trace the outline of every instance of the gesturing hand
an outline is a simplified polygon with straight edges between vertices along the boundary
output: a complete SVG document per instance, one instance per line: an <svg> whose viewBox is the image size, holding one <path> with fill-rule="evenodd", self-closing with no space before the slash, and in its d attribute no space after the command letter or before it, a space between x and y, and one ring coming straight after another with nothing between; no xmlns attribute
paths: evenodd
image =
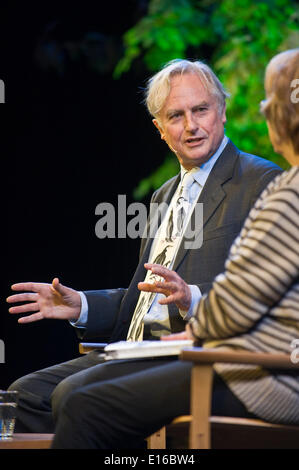
<svg viewBox="0 0 299 470"><path fill-rule="evenodd" d="M189 310L191 303L191 292L188 285L176 272L158 264L152 264L148 263L144 265L146 269L150 270L154 273L164 278L166 281L157 281L153 283L148 283L142 282L138 283L139 290L164 294L166 298L160 299L159 303L163 305L166 304L175 303L179 309L186 311Z"/></svg>
<svg viewBox="0 0 299 470"><path fill-rule="evenodd" d="M9 313L14 314L20 314L34 312L31 315L22 317L18 319L18 323L28 323L40 320L45 318L74 320L78 319L81 308L81 301L80 294L76 291L70 288L64 286L60 283L58 278L54 278L52 284L29 282L13 284L11 287L13 291L29 291L29 292L17 294L10 296L6 299L8 303L27 302L31 302L9 308Z"/></svg>

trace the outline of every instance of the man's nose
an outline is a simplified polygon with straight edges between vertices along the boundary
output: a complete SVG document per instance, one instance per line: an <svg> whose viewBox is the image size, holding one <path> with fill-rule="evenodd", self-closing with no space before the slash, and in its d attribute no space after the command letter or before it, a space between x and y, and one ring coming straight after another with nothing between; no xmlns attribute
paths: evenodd
<svg viewBox="0 0 299 470"><path fill-rule="evenodd" d="M186 131L194 133L198 128L199 126L195 118L191 112L190 114L186 114L185 119L185 127Z"/></svg>

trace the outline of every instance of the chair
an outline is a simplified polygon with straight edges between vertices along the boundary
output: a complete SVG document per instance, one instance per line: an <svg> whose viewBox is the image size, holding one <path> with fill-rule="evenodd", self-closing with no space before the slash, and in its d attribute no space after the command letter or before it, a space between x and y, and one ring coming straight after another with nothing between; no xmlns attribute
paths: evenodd
<svg viewBox="0 0 299 470"><path fill-rule="evenodd" d="M189 432L189 449L229 448L249 448L253 449L262 448L299 448L299 426L273 424L260 420L210 416L213 370L213 364L217 362L259 365L269 369L299 369L299 364L292 363L289 355L277 353L257 353L241 351L232 351L213 349L192 348L181 351L180 360L193 362L191 382L191 415L177 418L170 425L154 434L148 438L148 449L159 449L166 448L166 436L174 435L183 429L183 435ZM189 427L189 431L185 428Z"/></svg>
<svg viewBox="0 0 299 470"><path fill-rule="evenodd" d="M228 417L210 416L213 372L213 364L217 362L259 365L271 369L284 369L288 370L299 369L299 363L292 363L289 355L278 353L257 353L242 351L226 351L218 349L204 349L195 347L181 351L180 360L193 362L191 382L191 415L178 417L169 425L162 428L147 438L147 449L166 449L167 438L171 438L176 444L176 448L206 449L215 448L249 448L253 449L262 448L286 448L299 449L299 426L291 426L268 423L262 420ZM95 349L102 350L106 344L92 343L80 343L79 350L81 354L85 354Z"/></svg>

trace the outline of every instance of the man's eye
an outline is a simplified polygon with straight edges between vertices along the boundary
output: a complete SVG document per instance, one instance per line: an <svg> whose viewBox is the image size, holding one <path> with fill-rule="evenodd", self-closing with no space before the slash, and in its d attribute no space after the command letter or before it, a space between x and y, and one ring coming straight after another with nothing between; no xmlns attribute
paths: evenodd
<svg viewBox="0 0 299 470"><path fill-rule="evenodd" d="M175 113L171 115L170 118L171 119L177 118L180 117L180 113Z"/></svg>

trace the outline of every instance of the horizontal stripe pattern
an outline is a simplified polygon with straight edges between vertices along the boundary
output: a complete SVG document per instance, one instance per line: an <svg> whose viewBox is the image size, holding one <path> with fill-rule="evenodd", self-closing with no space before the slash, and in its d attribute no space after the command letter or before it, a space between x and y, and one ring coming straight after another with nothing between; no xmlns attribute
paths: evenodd
<svg viewBox="0 0 299 470"><path fill-rule="evenodd" d="M203 296L196 313L189 322L195 336L201 340L204 347L216 347L266 352L283 352L291 355L291 344L294 339L299 339L299 168L294 166L291 170L276 177L263 192L248 216L240 233L232 247L225 265L225 272L217 276L209 293ZM249 411L266 420L279 423L299 424L299 375L286 373L278 375L254 366L223 364L216 364L215 369L225 380L233 392L245 405Z"/></svg>

